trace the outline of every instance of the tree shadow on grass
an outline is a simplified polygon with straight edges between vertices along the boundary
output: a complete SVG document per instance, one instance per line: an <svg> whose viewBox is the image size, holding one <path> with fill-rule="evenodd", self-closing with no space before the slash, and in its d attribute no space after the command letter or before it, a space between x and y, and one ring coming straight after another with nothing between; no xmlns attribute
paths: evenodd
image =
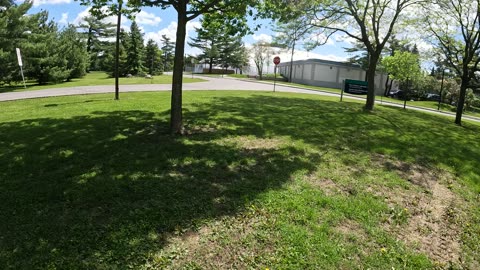
<svg viewBox="0 0 480 270"><path fill-rule="evenodd" d="M318 159L314 157L305 160L303 151L287 146L276 149L242 149L232 144L216 142L227 134L220 130L216 132L206 132L181 138L170 137L162 128L167 126L162 117L146 111L100 112L68 119L55 119L45 118L0 124L0 202L0 217L0 269L59 268L63 269L124 268L128 266L139 267L150 256L164 247L167 235L179 231L193 230L206 220L222 216L235 214L260 193L280 187L290 179L290 175L298 170L313 170Z"/></svg>
<svg viewBox="0 0 480 270"><path fill-rule="evenodd" d="M351 151L355 156L358 151L369 154L387 154L408 162L417 162L427 166L448 166L459 176L466 176L480 187L480 167L477 160L480 155L479 126L464 123L463 127L456 126L451 119L416 111L387 106L381 107L381 111L363 112L363 104L351 102L337 102L311 99L274 97L259 95L250 98L226 97L216 98L207 105L203 103L201 111L187 113L185 118L201 124L217 121L219 126L230 125L236 134L253 134L257 136L288 136L314 145L327 151L332 148L341 151ZM353 162L348 158L346 162Z"/></svg>
<svg viewBox="0 0 480 270"><path fill-rule="evenodd" d="M65 119L42 118L13 122L0 123L0 227L0 268L5 269L55 268L76 269L139 267L165 246L168 234L193 230L208 220L238 213L247 204L263 192L282 187L296 171L313 172L321 161L321 157L289 144L271 148L245 148L219 141L238 136L250 136L261 138L289 137L322 151L334 150L339 153L346 152L345 162L356 162L350 158L361 153L386 153L403 160L421 161L432 165L447 164L461 176L470 175L471 179L477 180L480 173L477 158L480 154L477 126L466 129L453 125L450 120L411 111L404 113L394 108L384 108L378 113L363 113L361 104L275 96L256 95L249 97L215 97L208 103L186 103L185 116L187 127L193 134L179 138L167 135L166 112L158 114L146 111L101 112ZM425 128L430 121L432 126Z"/></svg>

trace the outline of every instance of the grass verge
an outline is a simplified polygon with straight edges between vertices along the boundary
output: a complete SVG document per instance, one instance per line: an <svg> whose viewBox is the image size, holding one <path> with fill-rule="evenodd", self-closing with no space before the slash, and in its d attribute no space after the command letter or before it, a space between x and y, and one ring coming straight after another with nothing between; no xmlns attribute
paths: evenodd
<svg viewBox="0 0 480 270"><path fill-rule="evenodd" d="M87 73L85 77L77 79L73 79L69 82L65 82L56 84L39 85L34 82L27 82L27 86L26 90L22 84L12 86L8 86L0 87L0 93L5 92L11 92L30 91L46 89L57 88L61 88L81 86L110 85L115 85L115 79L110 77L104 72L92 71L94 72ZM147 84L172 84L172 75L159 75L157 76L153 76L152 79L149 79L141 77L123 78L119 78L119 83L122 85ZM195 78L183 77L183 83L201 82L206 81L199 78Z"/></svg>
<svg viewBox="0 0 480 270"><path fill-rule="evenodd" d="M225 268L286 269L381 269L478 268L480 243L480 165L479 126L466 122L463 128L453 125L450 119L418 112L379 106L371 113L364 113L360 102L337 102L337 98L280 93L214 92L184 92L186 136L173 138L168 132L169 93L124 93L120 101L111 100L110 95L75 96L4 102L0 109L0 208L0 269L58 268L93 269L131 268L142 269L218 269Z"/></svg>

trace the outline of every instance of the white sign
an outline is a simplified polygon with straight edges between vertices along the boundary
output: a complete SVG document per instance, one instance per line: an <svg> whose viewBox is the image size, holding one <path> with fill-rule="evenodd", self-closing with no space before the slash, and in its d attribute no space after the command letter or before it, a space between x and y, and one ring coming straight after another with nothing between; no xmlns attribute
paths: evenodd
<svg viewBox="0 0 480 270"><path fill-rule="evenodd" d="M21 56L20 49L18 48L16 48L16 52L19 66L22 67L23 65Z"/></svg>

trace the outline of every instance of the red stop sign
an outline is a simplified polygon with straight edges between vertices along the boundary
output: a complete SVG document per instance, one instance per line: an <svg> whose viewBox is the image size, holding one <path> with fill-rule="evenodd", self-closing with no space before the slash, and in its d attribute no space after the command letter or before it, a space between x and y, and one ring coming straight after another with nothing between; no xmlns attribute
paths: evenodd
<svg viewBox="0 0 480 270"><path fill-rule="evenodd" d="M280 58L281 57L278 56L274 57L273 62L276 66L277 65L280 63Z"/></svg>

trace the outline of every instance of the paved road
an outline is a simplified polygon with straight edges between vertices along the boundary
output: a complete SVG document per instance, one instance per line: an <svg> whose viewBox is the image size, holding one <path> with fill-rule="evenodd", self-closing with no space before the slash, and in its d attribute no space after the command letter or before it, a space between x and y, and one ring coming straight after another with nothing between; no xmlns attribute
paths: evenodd
<svg viewBox="0 0 480 270"><path fill-rule="evenodd" d="M183 84L183 90L187 91L204 90L244 90L273 91L273 84L266 82L260 82L230 78L199 76L194 76L208 80L204 82L189 83ZM4 101L24 99L35 98L58 96L76 95L102 93L114 93L114 85L100 85L98 86L83 86L64 88L57 88L33 91L15 92L0 93L0 101ZM120 85L120 93L125 92L158 91L171 91L171 84L142 84L140 85ZM276 88L277 92L288 92L320 95L333 96L340 96L337 94L331 93L278 84ZM454 113L440 112L435 110L406 106L410 109L434 113L454 117ZM377 100L376 103L390 106L403 107L403 105ZM462 118L480 122L480 118L465 116ZM361 97L350 97L348 98L361 99L365 99Z"/></svg>

